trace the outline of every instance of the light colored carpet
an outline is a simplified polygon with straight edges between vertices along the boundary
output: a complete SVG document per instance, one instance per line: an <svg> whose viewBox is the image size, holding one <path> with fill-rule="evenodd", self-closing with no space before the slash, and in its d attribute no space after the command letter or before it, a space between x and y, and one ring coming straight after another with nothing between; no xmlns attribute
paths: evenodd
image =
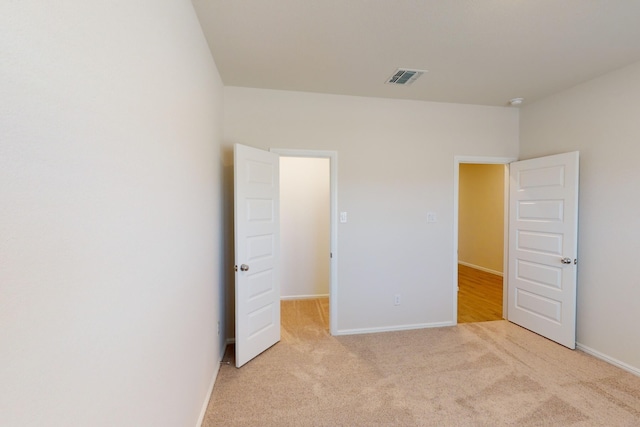
<svg viewBox="0 0 640 427"><path fill-rule="evenodd" d="M233 347L224 359L232 364L221 366L203 426L554 426L640 426L640 378L579 351L572 351L506 321L463 324L453 327L349 336L331 337L327 330L326 303L296 301L283 303L282 341L240 369L233 367Z"/></svg>

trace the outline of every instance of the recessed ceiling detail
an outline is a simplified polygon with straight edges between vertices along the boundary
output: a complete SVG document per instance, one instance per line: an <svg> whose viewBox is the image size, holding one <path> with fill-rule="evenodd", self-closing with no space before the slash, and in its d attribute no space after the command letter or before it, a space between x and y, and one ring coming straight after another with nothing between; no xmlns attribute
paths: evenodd
<svg viewBox="0 0 640 427"><path fill-rule="evenodd" d="M427 72L426 70L399 69L398 68L393 75L387 79L386 84L401 85L407 86L412 84L416 80L423 74Z"/></svg>

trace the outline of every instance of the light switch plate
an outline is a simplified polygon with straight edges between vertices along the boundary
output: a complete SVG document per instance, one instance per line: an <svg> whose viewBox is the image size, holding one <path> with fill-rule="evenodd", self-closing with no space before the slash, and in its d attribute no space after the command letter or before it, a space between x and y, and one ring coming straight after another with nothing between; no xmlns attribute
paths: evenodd
<svg viewBox="0 0 640 427"><path fill-rule="evenodd" d="M347 212L340 212L340 223L347 223Z"/></svg>
<svg viewBox="0 0 640 427"><path fill-rule="evenodd" d="M435 212L427 212L427 222L429 223L433 223L437 222L437 217Z"/></svg>

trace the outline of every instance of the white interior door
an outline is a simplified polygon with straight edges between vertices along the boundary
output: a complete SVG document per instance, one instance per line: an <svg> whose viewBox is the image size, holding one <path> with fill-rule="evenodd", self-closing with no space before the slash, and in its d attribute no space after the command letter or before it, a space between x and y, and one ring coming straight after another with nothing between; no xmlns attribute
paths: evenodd
<svg viewBox="0 0 640 427"><path fill-rule="evenodd" d="M247 146L236 144L234 148L234 166L235 270L235 336L236 367L240 367L280 340L279 238L279 155Z"/></svg>
<svg viewBox="0 0 640 427"><path fill-rule="evenodd" d="M576 286L577 270L578 181L579 173L579 152L563 154L511 163L510 168L509 241L508 304L508 320L570 348L575 348Z"/></svg>

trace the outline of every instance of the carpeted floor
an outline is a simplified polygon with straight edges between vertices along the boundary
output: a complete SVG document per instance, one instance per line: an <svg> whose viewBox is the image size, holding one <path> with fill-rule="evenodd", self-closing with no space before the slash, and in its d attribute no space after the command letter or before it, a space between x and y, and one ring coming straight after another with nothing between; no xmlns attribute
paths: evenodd
<svg viewBox="0 0 640 427"><path fill-rule="evenodd" d="M333 337L328 334L325 306L317 302L307 301L283 306L282 341L240 369L233 367L233 347L227 354L219 372L203 426L549 426L640 426L640 378L579 351L572 351L506 321L471 323L450 327L386 333Z"/></svg>

